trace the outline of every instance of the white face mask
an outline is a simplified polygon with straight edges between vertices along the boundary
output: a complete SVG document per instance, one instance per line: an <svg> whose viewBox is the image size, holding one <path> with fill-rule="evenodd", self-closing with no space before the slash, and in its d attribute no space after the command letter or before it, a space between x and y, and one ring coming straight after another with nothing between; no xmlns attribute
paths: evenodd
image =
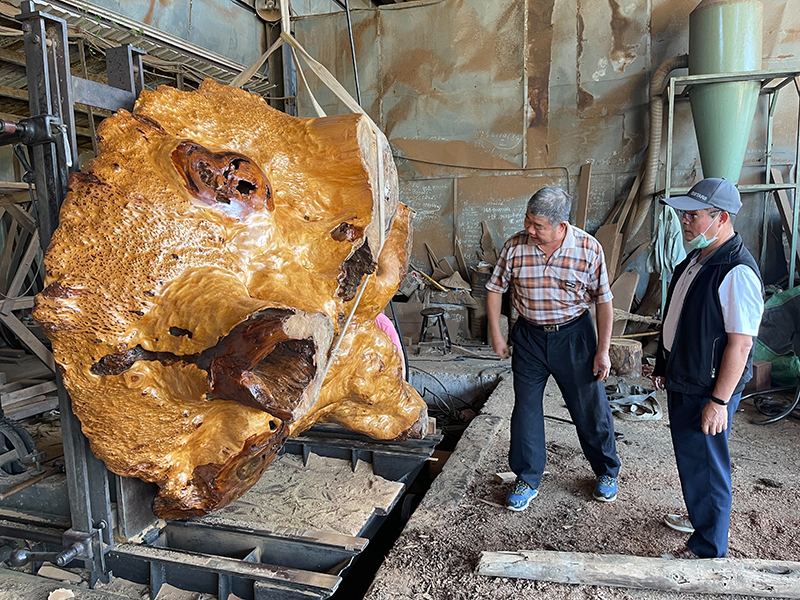
<svg viewBox="0 0 800 600"><path fill-rule="evenodd" d="M717 218L721 213L717 213L712 220L712 221L703 233L700 234L688 242L691 247L697 249L702 249L707 247L719 238L715 236L710 239L705 238L705 234L712 225Z"/></svg>

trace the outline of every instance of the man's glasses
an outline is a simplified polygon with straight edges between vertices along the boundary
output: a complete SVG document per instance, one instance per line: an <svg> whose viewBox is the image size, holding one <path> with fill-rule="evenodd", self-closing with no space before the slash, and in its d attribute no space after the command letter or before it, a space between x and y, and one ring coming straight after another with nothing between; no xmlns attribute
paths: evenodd
<svg viewBox="0 0 800 600"><path fill-rule="evenodd" d="M689 223L694 222L699 213L695 211L676 210L680 220L685 220ZM708 213L712 218L719 214L723 211L716 211Z"/></svg>

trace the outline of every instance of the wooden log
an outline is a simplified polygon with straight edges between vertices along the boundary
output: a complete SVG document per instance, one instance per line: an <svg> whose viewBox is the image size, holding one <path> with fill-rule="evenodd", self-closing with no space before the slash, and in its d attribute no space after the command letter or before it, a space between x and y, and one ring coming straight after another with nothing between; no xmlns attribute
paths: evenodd
<svg viewBox="0 0 800 600"><path fill-rule="evenodd" d="M611 364L611 371L613 375L628 377L641 377L642 371L642 346L641 342L630 339L612 338L609 353Z"/></svg>
<svg viewBox="0 0 800 600"><path fill-rule="evenodd" d="M743 595L773 598L800 598L800 562L751 559L726 559L678 560L618 555L606 555L543 551L519 551L515 552L483 552L477 570L478 574L487 576L530 579L550 582L660 590L687 593L702 593L718 595Z"/></svg>

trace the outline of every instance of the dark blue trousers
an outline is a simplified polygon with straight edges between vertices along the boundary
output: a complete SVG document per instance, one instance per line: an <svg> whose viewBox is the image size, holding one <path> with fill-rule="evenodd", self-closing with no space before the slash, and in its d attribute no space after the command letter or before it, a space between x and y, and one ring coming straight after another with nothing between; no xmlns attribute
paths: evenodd
<svg viewBox="0 0 800 600"><path fill-rule="evenodd" d="M723 432L714 436L703 434L701 427L702 409L709 400L700 396L668 391L668 404L673 445L684 498L690 520L695 529L687 544L690 550L702 558L726 557L732 498L731 466L728 442L733 418L741 399L741 394L733 395L728 405L728 428Z"/></svg>
<svg viewBox="0 0 800 600"><path fill-rule="evenodd" d="M547 333L520 317L512 330L513 351L512 366L514 378L515 404L511 421L511 438L509 461L512 471L534 489L538 488L546 463L546 455L543 408L543 395L547 379L552 373L563 396L576 429L583 452L597 476L607 475L617 477L620 465L617 455L614 434L613 419L603 384L596 380L592 372L597 343L591 317L586 311L580 318L556 332Z"/></svg>

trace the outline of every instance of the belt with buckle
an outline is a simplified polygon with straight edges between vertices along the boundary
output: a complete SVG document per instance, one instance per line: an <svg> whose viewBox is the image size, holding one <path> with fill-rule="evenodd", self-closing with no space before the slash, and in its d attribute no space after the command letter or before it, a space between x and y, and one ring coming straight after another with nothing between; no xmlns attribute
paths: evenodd
<svg viewBox="0 0 800 600"><path fill-rule="evenodd" d="M556 332L565 327L572 324L581 318L585 314L585 310L584 312L577 316L567 321L561 323L555 324L547 324L541 325L528 322L528 323L535 328L540 329L547 333L551 333Z"/></svg>

